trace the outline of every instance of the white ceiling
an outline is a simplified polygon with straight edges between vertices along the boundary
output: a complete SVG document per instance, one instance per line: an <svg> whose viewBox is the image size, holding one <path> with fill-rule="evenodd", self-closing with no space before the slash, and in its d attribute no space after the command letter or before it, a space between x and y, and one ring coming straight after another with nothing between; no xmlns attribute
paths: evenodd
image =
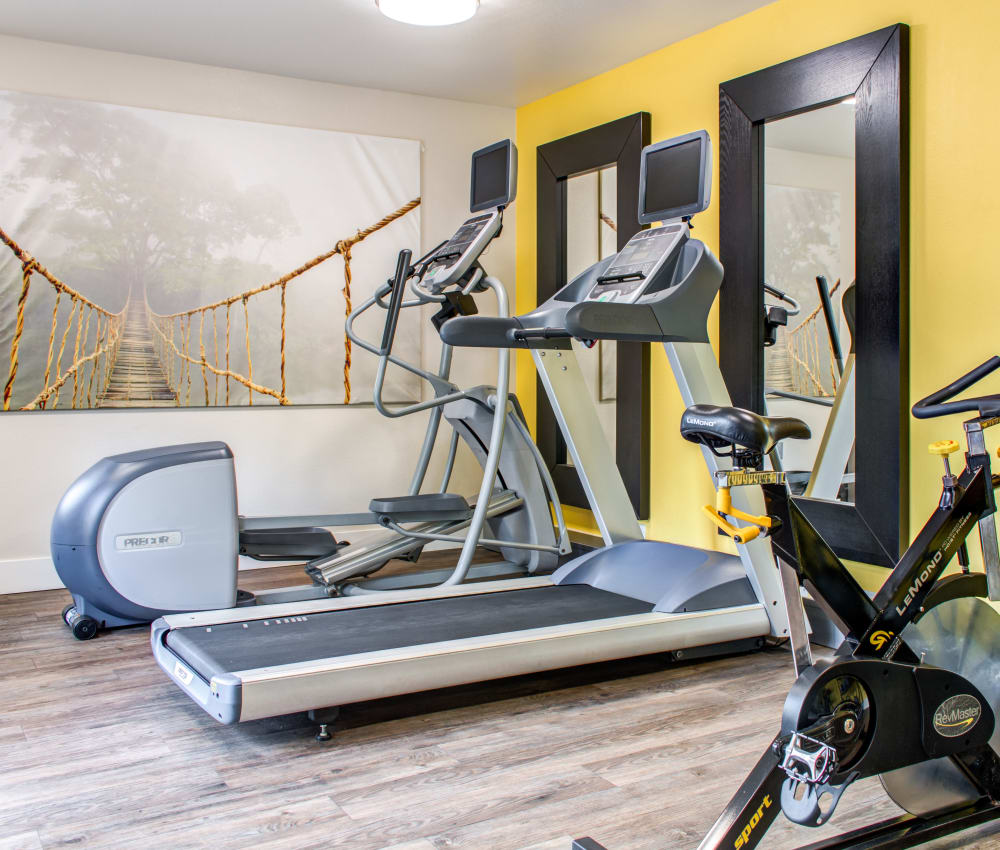
<svg viewBox="0 0 1000 850"><path fill-rule="evenodd" d="M766 0L483 0L474 19L452 27L426 28L397 23L380 15L373 0L68 0L3 0L0 32L16 36L307 79L392 90L506 106L521 105L771 2ZM678 68L678 80L683 84L684 68Z"/></svg>

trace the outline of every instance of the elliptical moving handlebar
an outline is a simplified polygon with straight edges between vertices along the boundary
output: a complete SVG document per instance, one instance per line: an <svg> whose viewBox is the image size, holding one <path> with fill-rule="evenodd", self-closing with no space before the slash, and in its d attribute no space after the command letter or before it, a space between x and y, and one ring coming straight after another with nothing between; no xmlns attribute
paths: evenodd
<svg viewBox="0 0 1000 850"><path fill-rule="evenodd" d="M794 298L788 294L767 283L763 283L763 287L766 293L775 297L789 305L786 309L787 316L793 316L798 314L801 309L799 302Z"/></svg>
<svg viewBox="0 0 1000 850"><path fill-rule="evenodd" d="M390 300L388 308L379 352L380 356L390 354L395 335L401 306L405 292L406 281L410 271L410 259L412 255L410 250L404 249L399 252L397 260L397 265L393 280Z"/></svg>
<svg viewBox="0 0 1000 850"><path fill-rule="evenodd" d="M967 389L1000 367L1000 357L996 355L947 386L925 397L913 405L912 413L918 420L965 412L978 412L980 416L991 416L1000 415L1000 394L989 395L954 401L947 401L959 393Z"/></svg>

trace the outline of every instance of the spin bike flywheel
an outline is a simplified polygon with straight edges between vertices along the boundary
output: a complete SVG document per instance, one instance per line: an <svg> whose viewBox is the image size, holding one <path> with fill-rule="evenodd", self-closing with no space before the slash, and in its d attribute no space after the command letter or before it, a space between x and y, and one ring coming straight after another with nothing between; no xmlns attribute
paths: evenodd
<svg viewBox="0 0 1000 850"><path fill-rule="evenodd" d="M948 601L930 610L918 622L909 624L902 634L903 639L925 664L949 670L966 678L981 691L1000 718L1000 616L986 600L967 597ZM892 800L909 813L920 816L970 803L980 797L974 787L949 758L938 758L879 775L883 785ZM1000 719L989 741L994 750L1000 753Z"/></svg>

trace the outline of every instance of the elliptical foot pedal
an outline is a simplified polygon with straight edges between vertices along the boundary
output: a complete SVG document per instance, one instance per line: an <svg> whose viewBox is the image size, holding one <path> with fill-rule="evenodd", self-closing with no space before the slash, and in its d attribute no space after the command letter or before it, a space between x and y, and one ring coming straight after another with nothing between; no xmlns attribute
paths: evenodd
<svg viewBox="0 0 1000 850"><path fill-rule="evenodd" d="M371 499L369 510L376 515L383 524L386 519L396 523L435 521L461 521L471 518L472 509L465 498L459 494L443 493L428 493L414 495Z"/></svg>
<svg viewBox="0 0 1000 850"><path fill-rule="evenodd" d="M283 561L310 560L331 556L348 544L344 541L338 541L328 529L317 527L288 527L273 529L244 529L239 532L239 554L260 561Z"/></svg>

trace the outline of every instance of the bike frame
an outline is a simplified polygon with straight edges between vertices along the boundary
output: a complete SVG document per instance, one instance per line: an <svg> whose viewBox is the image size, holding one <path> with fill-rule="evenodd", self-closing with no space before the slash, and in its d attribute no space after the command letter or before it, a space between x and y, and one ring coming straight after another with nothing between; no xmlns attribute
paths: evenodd
<svg viewBox="0 0 1000 850"><path fill-rule="evenodd" d="M871 600L790 498L783 473L765 473L775 481L763 485L768 516L777 521L771 536L776 557L792 567L815 600L843 631L846 637L836 653L839 658L890 660L917 665L921 662L900 637L904 628L941 602L965 596L994 596L1000 585L991 579L1000 572L995 516L994 481L982 431L1000 423L1000 417L977 417L964 423L969 450L965 456L966 465L959 476L946 476L939 505ZM698 849L751 850L758 845L781 809L779 799L785 773L780 766L785 735L779 733L753 769ZM850 846L879 832L882 842L864 847L902 847L965 828L1000 815L1000 807L987 801L927 820L906 815L808 847L814 849ZM1000 799L1000 758L987 744L952 758L988 799ZM967 537L978 524L986 573L970 573L964 547ZM953 557L961 552L962 573L940 578Z"/></svg>

